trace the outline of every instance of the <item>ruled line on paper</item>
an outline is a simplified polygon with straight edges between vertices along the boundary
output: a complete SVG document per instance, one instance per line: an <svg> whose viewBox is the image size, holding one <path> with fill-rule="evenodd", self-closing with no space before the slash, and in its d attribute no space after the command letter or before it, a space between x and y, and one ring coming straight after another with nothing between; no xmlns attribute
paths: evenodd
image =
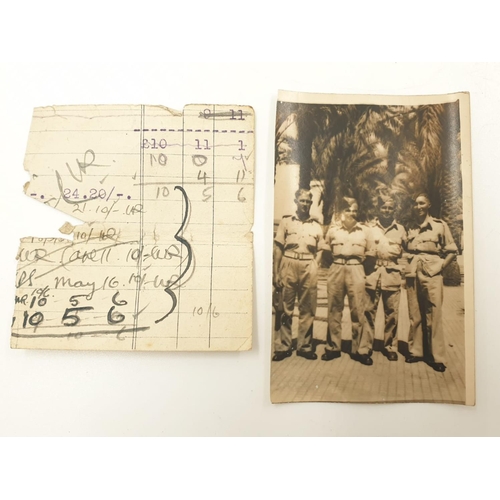
<svg viewBox="0 0 500 500"><path fill-rule="evenodd" d="M250 233L253 216L253 110L247 107L227 106L210 106L210 118L206 118L208 106L190 105L181 113L153 106L57 107L36 109L27 149L25 166L32 176L25 193L31 198L82 220L82 225L64 229L69 238L24 238L18 253L19 264L16 279L16 303L12 326L12 347L81 349L160 350L183 349L185 339L190 339L189 350L211 350L211 337L218 339L216 349L225 349L220 339L228 338L227 349L238 349L231 339L252 338L252 250ZM174 347L166 340L175 337ZM238 317L248 317L242 324Z"/></svg>

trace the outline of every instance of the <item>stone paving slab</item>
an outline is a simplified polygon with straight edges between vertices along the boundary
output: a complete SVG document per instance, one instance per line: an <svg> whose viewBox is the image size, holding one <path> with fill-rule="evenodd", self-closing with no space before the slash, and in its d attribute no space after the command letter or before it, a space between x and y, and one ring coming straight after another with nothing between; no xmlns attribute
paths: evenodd
<svg viewBox="0 0 500 500"><path fill-rule="evenodd" d="M390 362L379 352L373 352L373 366L365 366L350 359L349 355L343 351L341 358L327 362L320 359L324 351L327 324L326 289L325 273L321 273L318 288L318 306L314 328L314 335L318 360L312 361L294 355L280 362L271 362L271 399L274 403L308 401L367 402L430 402L463 404L465 399L464 304L463 287L444 287L443 319L447 346L447 369L445 373L436 372L425 363L406 364L402 354L396 362ZM398 330L400 352L404 352L409 329L409 323L406 290L402 289ZM346 300L343 316L343 329L342 336L347 345L350 339L350 323L349 308ZM383 338L383 316L380 303L376 324L375 336L378 340ZM295 315L293 324L297 323Z"/></svg>

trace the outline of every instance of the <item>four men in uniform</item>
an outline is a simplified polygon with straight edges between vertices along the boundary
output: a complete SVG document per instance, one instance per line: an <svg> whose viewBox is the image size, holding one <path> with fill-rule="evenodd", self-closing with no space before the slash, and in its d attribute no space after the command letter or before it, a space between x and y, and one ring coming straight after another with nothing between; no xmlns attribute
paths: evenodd
<svg viewBox="0 0 500 500"><path fill-rule="evenodd" d="M317 359L313 346L313 326L316 309L318 269L322 251L327 250L332 253L333 262L328 272L327 283L328 307L328 325L325 351L321 360L329 361L341 356L342 315L346 294L348 299L351 316L352 334L351 358L365 365L372 365L375 318L381 297L384 311L384 341L382 353L390 361L397 361L397 327L401 287L405 274L406 280L410 321L408 364L424 360L437 372L445 372L445 347L442 323L442 308L443 288L442 271L455 257L457 249L446 222L429 216L430 198L424 193L415 198L415 210L418 223L407 233L404 227L394 220L395 202L391 197L379 197L378 217L366 225L357 221L358 206L355 199L345 197L342 201L341 221L330 226L323 240L323 231L318 221L310 216L312 197L310 191L302 189L296 192L295 200L297 207L296 215L283 217L275 237L273 284L282 293L283 313L279 330L275 336L273 361L281 361L292 354L292 320L296 296L299 304L297 355L310 360ZM399 261L402 256L408 256L409 265L404 273Z"/></svg>

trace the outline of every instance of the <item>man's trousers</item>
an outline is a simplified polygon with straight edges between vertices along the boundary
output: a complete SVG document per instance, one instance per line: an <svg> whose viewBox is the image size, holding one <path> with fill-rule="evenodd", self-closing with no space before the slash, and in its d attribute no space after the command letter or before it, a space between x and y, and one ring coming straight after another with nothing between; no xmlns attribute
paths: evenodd
<svg viewBox="0 0 500 500"><path fill-rule="evenodd" d="M407 289L410 324L408 343L410 354L415 357L422 358L435 363L445 363L445 354L446 350L442 320L443 278L441 274L432 277L428 276L422 271L422 267L419 263L415 277L407 278Z"/></svg>
<svg viewBox="0 0 500 500"><path fill-rule="evenodd" d="M400 294L400 289L392 290L383 290L379 279L376 289L367 288L367 301L365 313L366 322L363 334L366 338L367 343L373 345L375 326L375 321L380 299L382 298L384 313L384 349L389 352L397 352L397 334L398 316L401 292Z"/></svg>
<svg viewBox="0 0 500 500"><path fill-rule="evenodd" d="M312 345L313 333L313 324L316 311L317 295L318 265L315 260L296 260L283 256L279 270L283 285L283 312L280 330L275 333L274 352L285 352L290 350L292 346L292 321L296 297L298 301L299 316L297 346L297 350L303 352L310 352L314 349Z"/></svg>
<svg viewBox="0 0 500 500"><path fill-rule="evenodd" d="M353 265L333 263L330 268L327 280L328 308L328 324L326 352L340 351L342 339L342 314L344 307L344 301L346 294L348 298L352 327L352 345L351 352L361 354L371 354L371 346L363 334L364 310L366 300L365 283L365 275L363 265L359 263Z"/></svg>

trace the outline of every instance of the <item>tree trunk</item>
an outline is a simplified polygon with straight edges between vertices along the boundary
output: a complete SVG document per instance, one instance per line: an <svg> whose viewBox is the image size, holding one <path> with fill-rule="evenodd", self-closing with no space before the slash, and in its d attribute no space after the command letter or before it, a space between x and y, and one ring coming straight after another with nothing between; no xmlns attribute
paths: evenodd
<svg viewBox="0 0 500 500"><path fill-rule="evenodd" d="M303 112L297 115L297 121L298 139L297 143L298 147L297 154L297 159L300 167L299 188L310 189L312 166L312 146L315 134L311 112Z"/></svg>
<svg viewBox="0 0 500 500"><path fill-rule="evenodd" d="M455 241L458 245L460 241L461 224L463 210L462 205L462 179L460 165L461 160L460 149L460 127L458 102L446 104L444 108L443 119L443 127L442 156L443 160L439 185L441 198L441 212L440 216L446 221L449 226Z"/></svg>
<svg viewBox="0 0 500 500"><path fill-rule="evenodd" d="M440 179L441 217L449 226L454 240L458 248L460 245L460 237L462 213L462 180L460 166L461 155L460 154L460 130L459 109L458 102L444 104L444 112L442 116L442 125L443 129L442 142L442 159L443 159ZM459 286L461 282L460 270L456 260L443 272L444 284L450 286Z"/></svg>

